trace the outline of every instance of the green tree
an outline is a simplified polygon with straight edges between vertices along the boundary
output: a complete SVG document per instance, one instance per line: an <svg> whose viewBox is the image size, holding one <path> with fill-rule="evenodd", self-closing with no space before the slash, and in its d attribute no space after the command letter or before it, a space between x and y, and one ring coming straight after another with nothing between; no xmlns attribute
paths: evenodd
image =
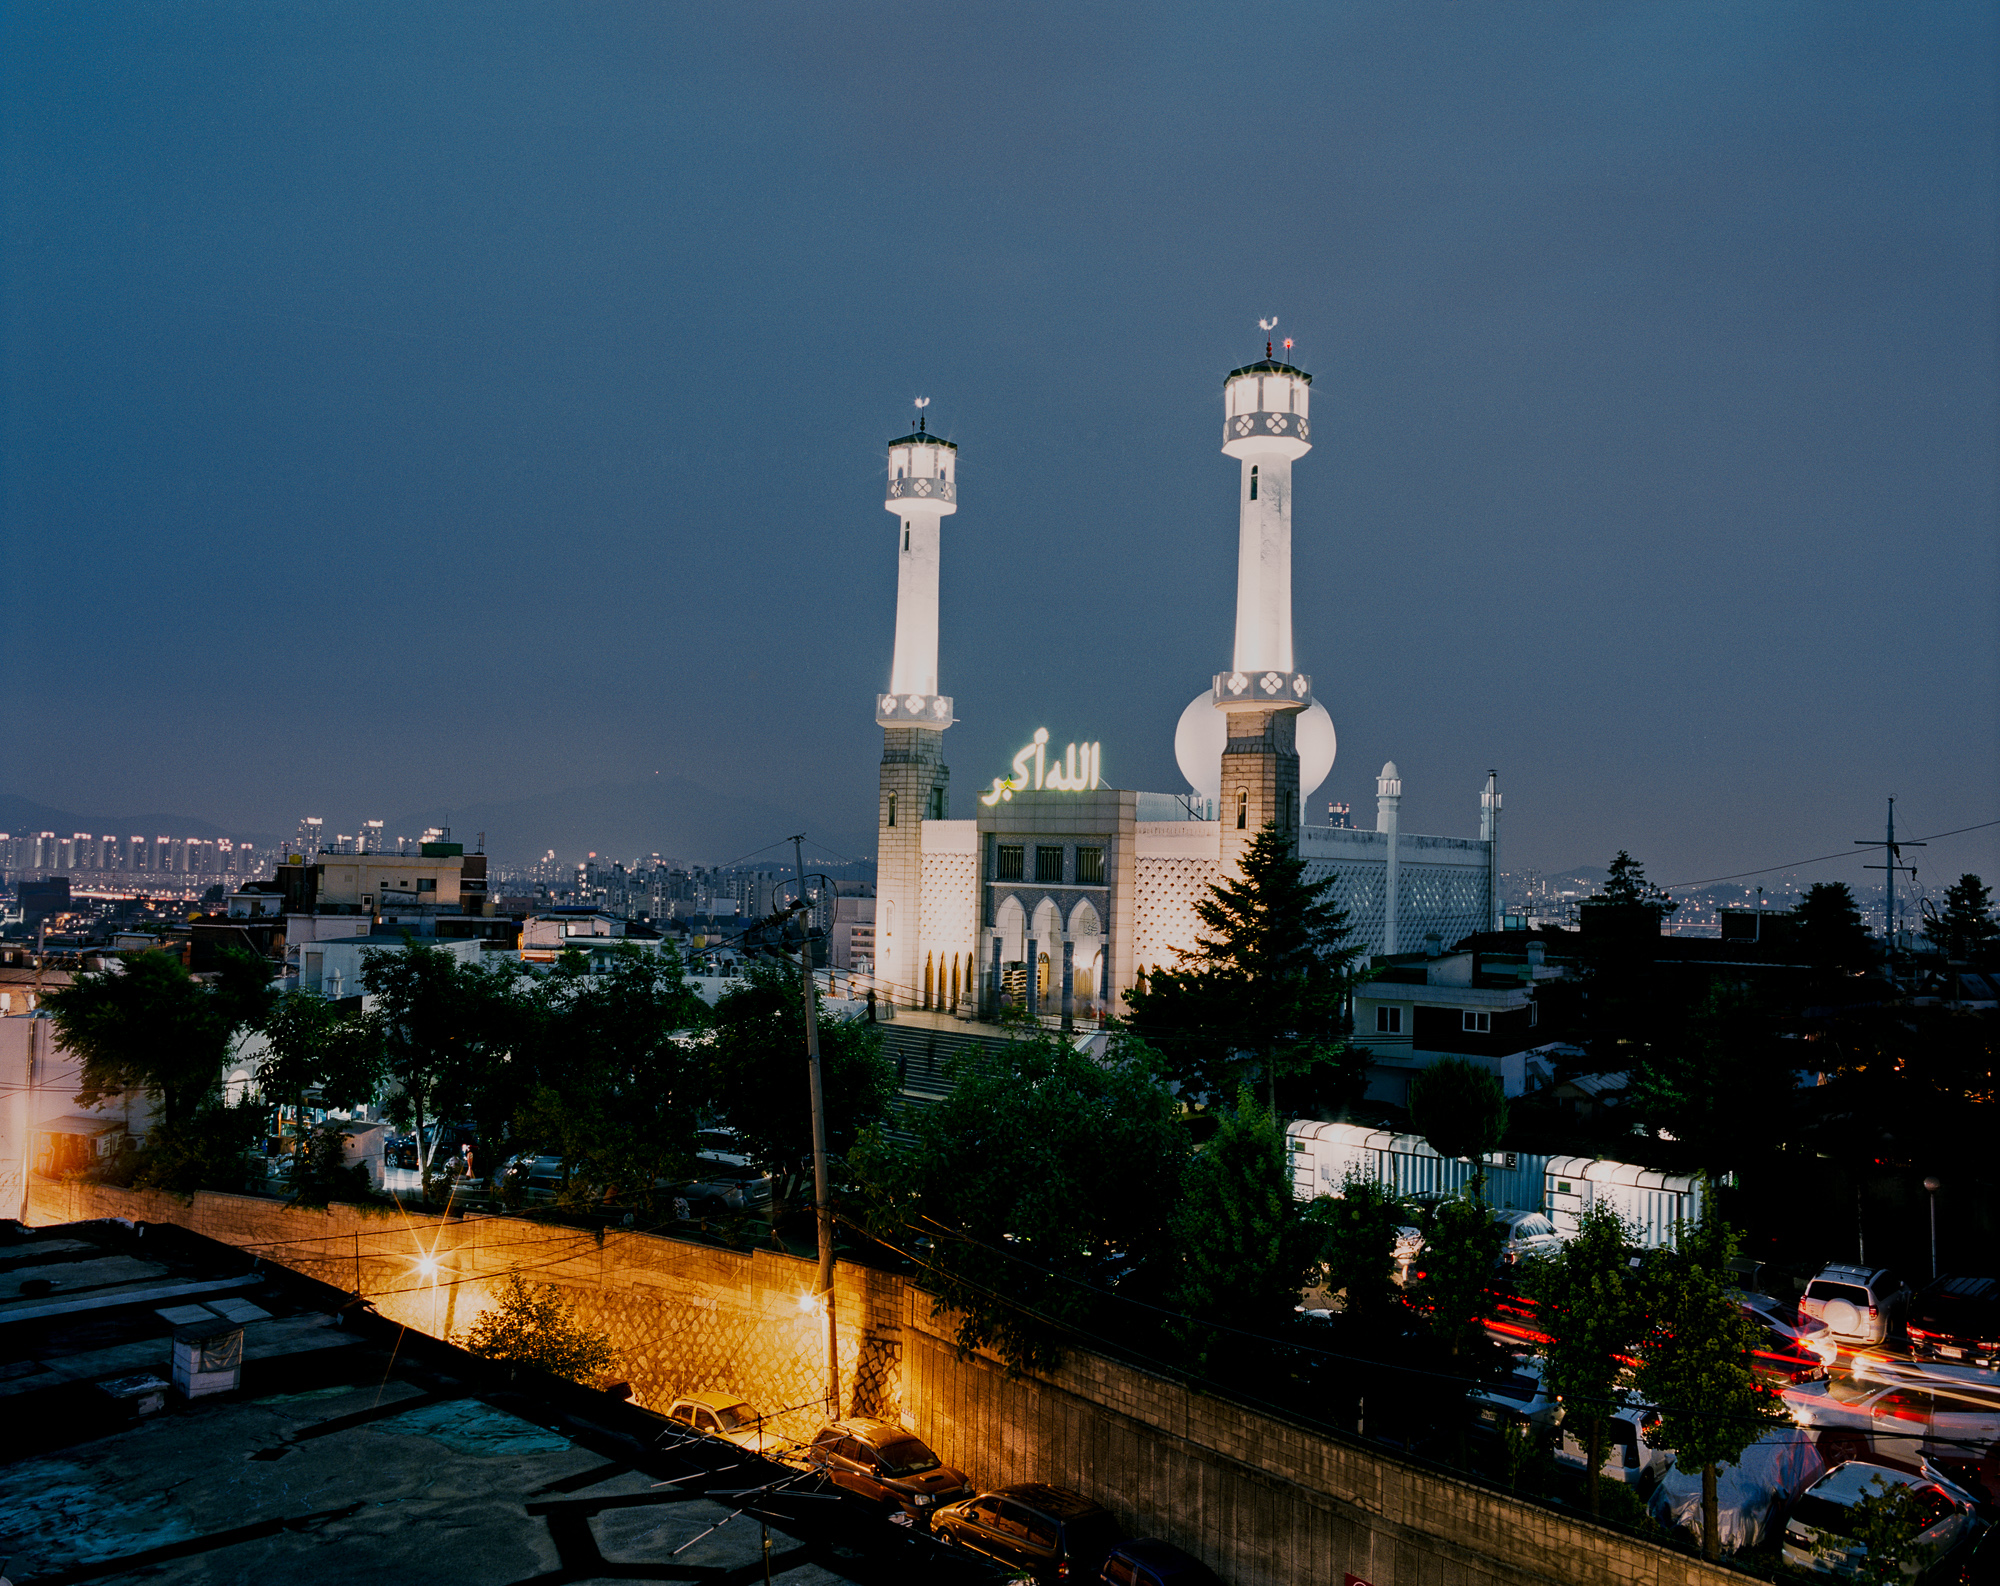
<svg viewBox="0 0 2000 1586"><path fill-rule="evenodd" d="M1319 1195L1307 1204L1302 1214L1320 1286L1344 1296L1344 1315L1360 1329L1371 1330L1395 1307L1399 1291L1394 1283L1396 1238L1408 1218L1389 1186L1351 1171L1337 1195Z"/></svg>
<svg viewBox="0 0 2000 1586"><path fill-rule="evenodd" d="M809 1173L812 1148L810 1090L800 972L796 964L754 964L743 985L724 994L714 1008L709 1052L708 1093L714 1112L734 1131L754 1163L774 1176L779 1206L784 1202L786 1182ZM823 1015L818 1022L827 1151L836 1159L848 1158L862 1132L888 1118L896 1089L895 1072L884 1056L878 1027L863 1020L828 1021Z"/></svg>
<svg viewBox="0 0 2000 1586"><path fill-rule="evenodd" d="M563 962L535 990L534 1032L527 1045L534 1086L519 1114L524 1134L555 1145L565 1162L568 1197L598 1201L632 1201L652 1210L660 1181L684 1177L693 1158L705 1089L706 1055L691 1033L706 1022L708 1009L683 974L681 959L669 943L654 953L627 942L613 949L607 969L593 976L579 961Z"/></svg>
<svg viewBox="0 0 2000 1586"><path fill-rule="evenodd" d="M514 966L490 969L463 962L446 949L407 939L403 950L369 950L362 955L361 983L377 999L385 1070L396 1089L388 1100L392 1116L412 1121L418 1134L422 1197L429 1199L431 1155L421 1144L425 1125L449 1111L476 1105L484 1116L481 1145L490 1163L502 1122L517 1104L506 1063L519 1032L520 1008L514 994Z"/></svg>
<svg viewBox="0 0 2000 1586"><path fill-rule="evenodd" d="M1766 1429L1789 1422L1780 1397L1756 1378L1749 1361L1760 1340L1759 1329L1734 1299L1721 1266L1736 1245L1732 1234L1715 1218L1693 1229L1684 1229L1676 1249L1655 1252L1645 1266L1641 1287L1646 1326L1639 1339L1634 1391L1660 1409L1660 1420L1646 1435L1651 1446L1673 1449L1677 1469L1703 1478L1703 1556L1712 1561L1719 1557L1717 1468L1735 1463Z"/></svg>
<svg viewBox="0 0 2000 1586"><path fill-rule="evenodd" d="M1455 1430L1461 1464L1465 1461L1466 1396L1477 1382L1493 1375L1499 1364L1499 1352L1486 1328L1496 1303L1495 1275L1502 1234L1488 1209L1473 1197L1453 1197L1438 1204L1429 1215L1425 1247L1407 1290L1429 1342L1426 1375L1405 1377L1397 1386L1407 1420L1429 1416L1447 1419ZM1444 1378L1431 1376L1442 1368Z"/></svg>
<svg viewBox="0 0 2000 1586"><path fill-rule="evenodd" d="M380 1021L368 1015L349 1014L316 993L295 990L276 999L260 1024L267 1043L258 1071L258 1087L268 1101L303 1107L308 1093L316 1093L327 1107L348 1108L374 1102L384 1078Z"/></svg>
<svg viewBox="0 0 2000 1586"><path fill-rule="evenodd" d="M1762 1000L1748 987L1723 981L1710 987L1677 1040L1656 1045L1633 1071L1625 1107L1644 1126L1680 1141L1704 1169L1720 1175L1767 1151L1772 1140L1782 1139L1796 1104L1798 1043L1780 1040Z"/></svg>
<svg viewBox="0 0 2000 1586"><path fill-rule="evenodd" d="M1053 1367L1068 1329L1093 1322L1109 1284L1162 1297L1172 1256L1174 1213L1189 1145L1177 1103L1141 1057L1121 1042L1100 1062L1054 1034L1037 1031L990 1053L966 1051L950 1061L951 1093L908 1123L915 1141L899 1146L878 1132L866 1134L853 1155L853 1168L872 1203L871 1225L881 1238L918 1258L915 1285L957 1314L956 1336L961 1349L992 1347L1014 1372Z"/></svg>
<svg viewBox="0 0 2000 1586"><path fill-rule="evenodd" d="M1835 978L1867 967L1874 960L1875 948L1864 926L1852 893L1845 883L1819 883L1812 886L1792 911L1801 952L1820 979Z"/></svg>
<svg viewBox="0 0 2000 1586"><path fill-rule="evenodd" d="M1289 1075L1310 1079L1316 1106L1332 1110L1361 1097L1367 1053L1346 1041L1346 1004L1359 947L1348 940L1347 915L1331 901L1332 878L1311 883L1290 837L1273 823L1259 831L1242 858L1240 878L1214 883L1194 906L1202 931L1195 947L1178 949L1179 967L1159 970L1125 994L1133 1027L1164 1060L1164 1074L1201 1099L1229 1096L1249 1071L1262 1076L1271 1112L1277 1110L1276 1083Z"/></svg>
<svg viewBox="0 0 2000 1586"><path fill-rule="evenodd" d="M44 1000L64 1046L80 1059L82 1080L76 1103L87 1108L131 1090L158 1096L162 1121L171 1126L187 1126L201 1109L214 1103L236 1031L262 1017L270 974L269 966L247 954L226 954L222 973L211 986L195 980L176 958L161 952L135 954L114 970L82 974L69 986L48 993Z"/></svg>
<svg viewBox="0 0 2000 1586"><path fill-rule="evenodd" d="M1850 1540L1863 1546L1863 1556L1853 1561L1853 1578L1867 1586L1897 1586L1930 1562L1930 1549L1916 1540L1926 1527L1925 1503L1916 1488L1905 1482L1891 1482L1878 1475L1867 1490L1850 1508Z"/></svg>
<svg viewBox="0 0 2000 1586"><path fill-rule="evenodd" d="M617 1355L607 1336L583 1326L576 1318L574 1305L555 1284L529 1283L517 1273L509 1273L499 1288L494 1305L453 1341L471 1353L489 1360L531 1366L577 1383L591 1382L611 1366Z"/></svg>
<svg viewBox="0 0 2000 1586"><path fill-rule="evenodd" d="M1292 1316L1312 1262L1310 1245L1294 1195L1285 1135L1245 1086L1234 1111L1221 1116L1215 1132L1188 1161L1173 1227L1180 1260L1172 1298L1185 1317L1176 1327L1183 1347L1195 1368L1208 1375L1236 1375L1235 1367L1248 1360L1239 1338L1210 1324L1273 1336Z"/></svg>
<svg viewBox="0 0 2000 1586"><path fill-rule="evenodd" d="M1484 1178L1482 1159L1501 1145L1509 1116L1503 1083L1485 1067L1461 1058L1441 1058L1415 1074L1409 1082L1408 1102L1412 1125L1441 1157L1471 1160L1474 1166L1472 1185L1475 1200L1482 1197Z"/></svg>
<svg viewBox="0 0 2000 1586"><path fill-rule="evenodd" d="M1925 924L1925 933L1948 960L1986 963L2000 937L2000 923L1993 916L1991 890L1976 874L1966 873L1946 891L1944 910Z"/></svg>
<svg viewBox="0 0 2000 1586"><path fill-rule="evenodd" d="M1566 1405L1566 1417L1584 1421L1587 1446L1586 1480L1591 1514L1600 1511L1600 1472L1605 1454L1606 1418L1616 1406L1618 1385L1634 1341L1644 1329L1639 1292L1628 1253L1635 1231L1608 1205L1593 1205L1582 1214L1577 1233L1557 1252L1524 1262L1517 1271L1521 1289L1536 1302L1536 1327L1549 1339L1545 1349L1547 1387Z"/></svg>
<svg viewBox="0 0 2000 1586"><path fill-rule="evenodd" d="M1606 904L1639 907L1651 910L1660 915L1673 913L1679 906L1668 893L1648 880L1641 863L1621 849L1610 864L1605 885L1598 895L1598 900Z"/></svg>
<svg viewBox="0 0 2000 1586"><path fill-rule="evenodd" d="M367 1202L373 1193L366 1168L358 1164L349 1165L345 1159L346 1134L338 1122L324 1122L302 1132L292 1158L289 1185L291 1203L320 1210L336 1201L351 1203Z"/></svg>

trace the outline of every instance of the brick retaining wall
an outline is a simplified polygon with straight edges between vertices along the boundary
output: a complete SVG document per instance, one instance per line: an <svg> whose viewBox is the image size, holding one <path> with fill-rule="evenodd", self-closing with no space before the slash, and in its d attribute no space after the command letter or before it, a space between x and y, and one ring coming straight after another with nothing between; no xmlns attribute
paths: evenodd
<svg viewBox="0 0 2000 1586"><path fill-rule="evenodd" d="M946 1321L895 1275L842 1265L835 1288L844 1411L895 1417L904 1410L917 1431L984 1487L1038 1479L1076 1488L1101 1500L1135 1533L1164 1536L1208 1561L1232 1586L1279 1586L1353 1578L1374 1586L1741 1586L1745 1576L1358 1444L1251 1411L1134 1367L1076 1351L1051 1378L1011 1378L994 1359L958 1356ZM30 1220L39 1226L108 1216L180 1225L369 1298L386 1317L440 1337L462 1332L487 1304L494 1279L510 1270L560 1285L588 1324L609 1333L638 1403L661 1410L680 1392L731 1389L774 1416L782 1433L803 1438L820 1422L821 1323L797 1304L814 1283L814 1263L767 1250L741 1253L656 1235L610 1230L603 1237L514 1217L419 1218L343 1206L316 1213L253 1197L200 1193L189 1199L92 1185L35 1181ZM427 1253L438 1263L435 1282L416 1267Z"/></svg>

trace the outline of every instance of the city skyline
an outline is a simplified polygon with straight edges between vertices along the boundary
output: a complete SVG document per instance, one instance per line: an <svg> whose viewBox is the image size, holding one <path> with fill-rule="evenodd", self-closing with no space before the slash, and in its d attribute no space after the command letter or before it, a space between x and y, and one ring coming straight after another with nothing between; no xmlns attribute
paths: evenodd
<svg viewBox="0 0 2000 1586"><path fill-rule="evenodd" d="M21 589L65 588L79 543L121 570L74 601L17 602L4 645L52 720L89 725L15 767L6 789L59 810L177 809L225 828L285 831L303 808L398 818L676 781L851 840L873 825L867 696L888 678L894 562L879 498L881 443L910 424L916 395L969 469L946 535L939 688L958 702L947 758L962 803L1036 727L1104 743L1107 783L1174 792L1173 721L1228 652L1232 478L1209 417L1223 373L1261 353L1265 317L1315 379L1316 460L1296 503L1297 648L1341 736L1326 800L1364 808L1384 759L1403 768L1406 830L1470 835L1486 770L1499 768L1509 869L1602 864L1622 846L1668 884L1801 859L1877 833L1887 795L1914 836L1989 820L2000 776L1993 607L1992 17L1974 6L1898 18L1863 8L1552 9L1504 16L1278 8L1248 43L1223 19L1179 12L1137 38L1115 12L1026 9L1002 24L922 14L947 73L883 98L874 31L801 11L709 20L628 9L377 17L144 9L13 14L10 221L6 549ZM1927 855L1939 875L2000 870L1992 827ZM86 633L92 665L48 669ZM880 9L882 37L916 14Z"/></svg>

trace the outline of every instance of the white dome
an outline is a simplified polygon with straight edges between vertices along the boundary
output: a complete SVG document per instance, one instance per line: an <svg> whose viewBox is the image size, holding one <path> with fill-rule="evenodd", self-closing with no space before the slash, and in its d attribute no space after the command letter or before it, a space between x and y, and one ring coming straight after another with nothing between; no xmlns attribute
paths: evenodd
<svg viewBox="0 0 2000 1586"><path fill-rule="evenodd" d="M1227 713L1214 707L1211 692L1205 691L1192 700L1180 716L1175 735L1175 753L1180 770L1191 788L1205 799L1220 799L1220 759L1227 742ZM1310 797L1329 775L1337 754L1337 735L1325 707L1317 702L1296 716L1296 739L1300 762L1301 802Z"/></svg>

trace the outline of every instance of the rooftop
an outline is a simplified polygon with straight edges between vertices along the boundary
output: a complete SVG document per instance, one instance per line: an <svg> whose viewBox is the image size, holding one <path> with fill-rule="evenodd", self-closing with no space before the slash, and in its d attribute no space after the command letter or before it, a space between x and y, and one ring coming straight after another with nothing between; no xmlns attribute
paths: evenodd
<svg viewBox="0 0 2000 1586"><path fill-rule="evenodd" d="M765 1579L760 1520L770 1524L771 1578L795 1586L846 1581L985 1579L918 1536L883 1525L856 1526L846 1506L820 1494L762 1490L797 1473L681 1429L612 1395L522 1370L518 1377L417 1332L404 1333L336 1290L175 1227L106 1221L31 1230L0 1221L0 1419L15 1428L0 1459L0 1557L18 1586L56 1586L137 1572L163 1583L248 1579L276 1583L400 1577L412 1569L468 1584L615 1577L752 1583ZM240 1326L240 1387L189 1398L169 1386L174 1339L228 1349Z"/></svg>

